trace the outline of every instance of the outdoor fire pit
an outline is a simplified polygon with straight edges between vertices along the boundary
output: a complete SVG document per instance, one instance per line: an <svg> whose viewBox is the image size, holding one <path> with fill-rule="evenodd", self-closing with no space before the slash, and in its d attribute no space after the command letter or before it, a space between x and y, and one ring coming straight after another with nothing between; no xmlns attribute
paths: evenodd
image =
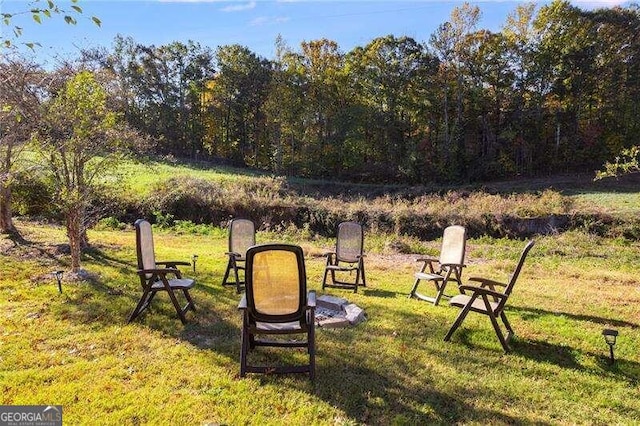
<svg viewBox="0 0 640 426"><path fill-rule="evenodd" d="M365 320L366 318L364 310L357 306L356 304L350 303L345 299L328 295L322 295L317 297L317 304L315 314L316 326L326 328L342 328L355 325Z"/></svg>

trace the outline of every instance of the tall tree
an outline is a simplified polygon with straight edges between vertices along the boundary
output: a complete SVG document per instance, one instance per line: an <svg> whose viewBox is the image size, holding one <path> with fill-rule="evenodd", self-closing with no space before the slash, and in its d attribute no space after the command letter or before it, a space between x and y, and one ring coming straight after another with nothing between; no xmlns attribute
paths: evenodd
<svg viewBox="0 0 640 426"><path fill-rule="evenodd" d="M71 0L70 10L60 7L56 0L34 0L29 3L29 8L15 12L1 12L0 17L5 28L11 30L0 32L1 73L0 80L0 232L20 237L19 233L13 222L11 206L13 171L24 142L38 118L37 114L39 99L36 93L39 85L32 80L32 76L41 74L34 64L29 64L17 55L14 49L18 40L23 36L23 24L16 23L16 17L29 16L38 24L54 16L62 16L66 24L76 24L76 17L83 12L77 0ZM21 43L32 49L40 45L39 42L28 40ZM101 26L101 20L93 15L91 19L96 25Z"/></svg>
<svg viewBox="0 0 640 426"><path fill-rule="evenodd" d="M269 62L253 53L248 48L238 45L228 45L217 48L215 55L218 68L218 73L211 87L212 101L210 105L210 111L216 118L214 142L209 148L210 152L229 156L239 163L268 169L269 162L267 134L264 109L269 87L271 71Z"/></svg>
<svg viewBox="0 0 640 426"><path fill-rule="evenodd" d="M39 110L40 100L38 94L38 90L45 85L46 78L38 66L25 60L7 58L0 63L0 232L10 234L19 237L19 233L13 222L12 215L12 184L18 170L16 164L24 147L29 139L30 134L40 119Z"/></svg>
<svg viewBox="0 0 640 426"><path fill-rule="evenodd" d="M354 82L358 101L370 111L365 125L367 132L361 136L362 144L361 156L366 157L374 156L375 161L387 168L389 175L398 177L415 178L418 172L413 170L420 155L417 151L419 141L427 137L430 120L428 116L432 102L430 95L434 90L434 79L437 69L437 60L422 44L409 37L397 37L391 35L375 39L363 48L357 47L347 55L347 65L350 79ZM377 134L377 138L367 138L372 133ZM373 139L373 144L369 144L368 139Z"/></svg>
<svg viewBox="0 0 640 426"><path fill-rule="evenodd" d="M203 149L204 129L202 113L203 108L202 101L207 82L214 77L213 52L192 41L186 43L176 42L157 47L138 44L130 38L117 37L114 43L114 52L103 61L117 76L121 94L126 97L126 106L125 117L132 126L154 137L157 142L157 151L166 154L174 154L184 156L192 155Z"/></svg>
<svg viewBox="0 0 640 426"><path fill-rule="evenodd" d="M444 118L443 123L442 148L440 149L445 159L445 166L443 170L448 170L451 178L459 177L461 169L463 172L466 166L465 144L463 130L465 79L464 58L469 47L468 43L470 34L474 31L480 19L480 9L465 2L462 6L454 8L450 16L450 20L439 26L435 33L430 38L430 43L440 61L440 69L442 93L442 101ZM455 119L449 118L452 112Z"/></svg>
<svg viewBox="0 0 640 426"><path fill-rule="evenodd" d="M71 78L62 89L45 104L42 122L33 141L33 146L41 155L42 160L50 170L57 192L56 200L65 216L66 228L70 246L72 271L79 271L81 264L81 253L86 237L86 213L88 204L91 200L96 183L109 169L115 159L115 153L126 144L124 140L118 137L116 130L117 114L107 109L107 93L97 82L92 73L83 71Z"/></svg>

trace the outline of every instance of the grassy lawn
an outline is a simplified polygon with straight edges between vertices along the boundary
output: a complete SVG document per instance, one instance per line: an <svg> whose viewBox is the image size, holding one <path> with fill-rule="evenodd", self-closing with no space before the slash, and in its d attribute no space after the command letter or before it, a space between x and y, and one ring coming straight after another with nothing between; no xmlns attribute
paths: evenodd
<svg viewBox="0 0 640 426"><path fill-rule="evenodd" d="M95 248L83 259L83 266L95 275L91 281L63 282L63 294L58 293L51 271L68 268L68 256L59 250L66 239L62 228L30 222L17 222L29 244L19 246L0 238L0 310L0 404L62 404L66 424L420 424L449 423L492 424L523 423L552 424L636 424L640 422L639 378L640 374L640 242L600 238L577 232L538 238L512 295L507 313L516 332L512 354L504 355L487 317L471 314L449 343L441 341L458 311L444 303L437 307L408 297L417 256L396 254L385 245L385 236L369 236L366 247L369 288L356 294L333 289L330 293L348 298L365 309L369 320L349 329L317 331L317 380L312 385L304 375L238 377L241 317L236 308L239 297L232 288L220 287L225 266L226 232L218 229L205 236L154 230L158 259L188 260L197 252L197 287L192 293L199 311L188 314L189 324L182 326L165 294L158 294L153 309L132 324L125 323L141 292L135 272L135 231L90 231L89 237ZM525 242L482 238L469 240L466 276L479 275L506 281ZM258 233L258 242L286 240L304 246L310 287L319 291L324 261L320 254L333 243L329 240L308 238L297 232L278 234ZM615 366L607 365L608 350L600 333L605 327L619 330ZM437 254L439 241L423 242L423 252ZM289 359L292 355L278 351L266 354L269 359Z"/></svg>

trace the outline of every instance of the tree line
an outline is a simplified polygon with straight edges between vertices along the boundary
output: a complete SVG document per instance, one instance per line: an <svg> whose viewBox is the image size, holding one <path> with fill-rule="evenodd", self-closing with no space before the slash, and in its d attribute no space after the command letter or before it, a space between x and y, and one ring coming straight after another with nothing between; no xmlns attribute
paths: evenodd
<svg viewBox="0 0 640 426"><path fill-rule="evenodd" d="M193 41L148 46L119 35L111 47L86 50L73 66L98 73L114 109L130 127L152 138L152 150L159 154L219 160L281 174L315 177L335 177L354 180L414 183L479 180L546 173L594 170L615 154L638 143L640 128L640 9L635 5L587 11L560 0L538 8L533 4L518 6L508 17L499 33L478 28L481 9L467 4L454 8L448 21L442 23L424 43L407 36L386 35L344 53L334 41L325 39L302 42L296 50L279 37L274 58L267 60L241 45L226 45L212 49Z"/></svg>
<svg viewBox="0 0 640 426"><path fill-rule="evenodd" d="M640 130L640 9L635 5L587 11L560 0L538 8L533 4L518 6L509 16L499 33L477 28L481 12L478 7L465 4L452 10L451 16L424 43L405 36L387 35L343 54L336 42L326 39L307 41L292 49L279 37L274 59L265 59L241 45L222 45L213 50L194 42L152 46L140 45L130 38L117 37L112 48L85 52L83 64L101 72L109 71L111 92L118 101L117 108L132 127L153 137L155 152L183 157L215 158L280 174L392 182L470 181L531 174L594 170L620 150L637 144Z"/></svg>

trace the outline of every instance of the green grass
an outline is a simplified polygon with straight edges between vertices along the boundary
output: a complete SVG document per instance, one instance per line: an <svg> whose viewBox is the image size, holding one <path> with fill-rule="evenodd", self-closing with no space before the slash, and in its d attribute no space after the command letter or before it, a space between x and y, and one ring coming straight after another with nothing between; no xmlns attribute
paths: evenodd
<svg viewBox="0 0 640 426"><path fill-rule="evenodd" d="M234 210L239 205L253 202L292 205L305 205L314 210L320 209L371 212L388 215L401 223L408 218L423 213L451 221L461 220L482 223L482 216L488 212L501 217L511 215L528 218L552 214L561 215L610 215L624 222L635 223L640 206L639 176L628 176L594 182L592 175L572 175L489 183L483 185L414 187L398 185L368 185L296 178L277 178L252 170L198 163L168 162L149 160L142 163L127 161L120 162L117 173L122 179L118 186L123 191L122 196L137 200L147 197L169 179L190 178L188 185L195 185L193 179L214 182L222 189L219 202L228 210ZM620 234L620 230L612 230L613 234Z"/></svg>
<svg viewBox="0 0 640 426"><path fill-rule="evenodd" d="M135 246L133 229L91 231L88 236L95 248L83 258L83 266L93 274L92 281L63 282L63 294L59 294L50 271L68 268L69 259L58 247L66 241L62 228L31 222L17 222L29 244L15 247L11 241L0 239L0 310L0 404L62 404L65 424L501 424L522 423L557 424L636 424L640 422L640 400L637 396L640 373L640 242L620 239L606 239L574 231L538 239L512 295L507 313L516 332L512 353L505 356L487 318L471 314L449 343L441 341L458 310L407 299L417 256L395 254L386 244L398 237L371 234L366 241L368 288L356 294L335 290L330 293L345 297L366 309L368 320L351 329L317 331L317 379L313 386L304 375L253 375L239 379L240 319L235 290L220 285L225 266L226 234L219 229L204 235L154 230L158 259L189 260L194 253L199 254L193 295L199 311L188 314L189 324L182 326L165 294L157 296L153 309L131 325L125 322L141 293L135 271ZM469 240L466 276L481 275L506 281L525 242L485 237ZM302 245L306 253L309 287L319 291L324 261L320 254L334 242L289 228L280 233L258 233L259 242L284 240ZM606 363L607 349L600 332L605 328L619 329L615 367ZM437 253L439 241L410 242L413 250L433 254ZM269 357L288 359L289 355L277 351Z"/></svg>
<svg viewBox="0 0 640 426"><path fill-rule="evenodd" d="M247 169L242 169L225 166L209 166L205 167L197 164L176 163L174 164L161 161L151 160L145 160L144 162L122 161L117 168L117 173L122 179L123 185L131 190L134 194L146 195L155 185L171 178L186 177L201 179L217 182L238 182L247 181L262 175L257 172L252 172Z"/></svg>

